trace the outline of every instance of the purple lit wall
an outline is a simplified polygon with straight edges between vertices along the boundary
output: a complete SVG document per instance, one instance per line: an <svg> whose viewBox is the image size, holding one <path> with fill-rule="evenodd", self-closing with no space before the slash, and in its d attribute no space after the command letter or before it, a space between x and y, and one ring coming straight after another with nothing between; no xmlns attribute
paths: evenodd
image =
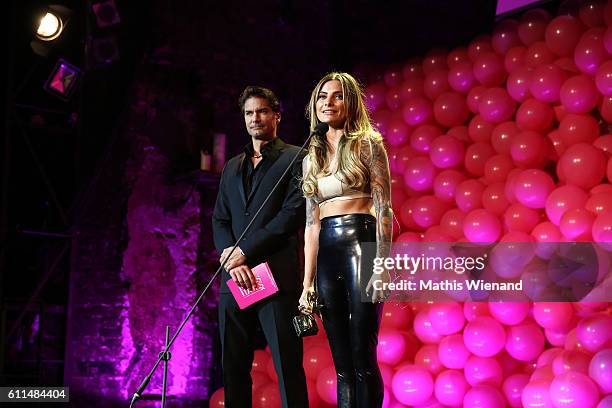
<svg viewBox="0 0 612 408"><path fill-rule="evenodd" d="M539 0L497 0L496 14L498 16L527 6L533 3L537 3L542 2Z"/></svg>

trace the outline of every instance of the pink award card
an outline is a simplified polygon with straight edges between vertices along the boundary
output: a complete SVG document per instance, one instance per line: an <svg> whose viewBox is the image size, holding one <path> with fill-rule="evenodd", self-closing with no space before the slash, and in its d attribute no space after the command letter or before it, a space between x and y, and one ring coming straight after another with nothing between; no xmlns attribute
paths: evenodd
<svg viewBox="0 0 612 408"><path fill-rule="evenodd" d="M257 282L257 287L253 290L244 289L240 287L231 279L227 280L227 284L237 302L240 309L244 309L252 304L257 302L278 292L278 288L267 262L258 265L251 269L254 274Z"/></svg>

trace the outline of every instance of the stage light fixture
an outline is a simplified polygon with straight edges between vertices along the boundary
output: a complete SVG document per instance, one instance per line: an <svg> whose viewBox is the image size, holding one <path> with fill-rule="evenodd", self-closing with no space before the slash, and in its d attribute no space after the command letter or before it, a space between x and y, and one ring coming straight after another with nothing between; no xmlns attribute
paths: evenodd
<svg viewBox="0 0 612 408"><path fill-rule="evenodd" d="M72 10L64 6L58 5L50 5L42 9L37 20L38 25L33 39L30 44L33 51L37 54L44 57L47 57L52 47L65 30L72 14Z"/></svg>
<svg viewBox="0 0 612 408"><path fill-rule="evenodd" d="M55 39L60 36L63 29L63 23L61 18L51 12L47 12L41 19L38 28L36 32L36 37L43 41L51 41Z"/></svg>
<svg viewBox="0 0 612 408"><path fill-rule="evenodd" d="M120 22L120 17L114 0L107 0L96 3L92 5L92 9L96 17L97 26L101 28L116 24Z"/></svg>
<svg viewBox="0 0 612 408"><path fill-rule="evenodd" d="M60 58L44 86L44 89L54 95L66 101L69 99L74 92L81 76L81 70L63 59Z"/></svg>

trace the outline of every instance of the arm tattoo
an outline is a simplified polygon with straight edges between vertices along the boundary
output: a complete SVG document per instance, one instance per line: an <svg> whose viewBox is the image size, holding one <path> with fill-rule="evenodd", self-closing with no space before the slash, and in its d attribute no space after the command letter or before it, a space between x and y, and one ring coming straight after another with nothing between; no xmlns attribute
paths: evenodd
<svg viewBox="0 0 612 408"><path fill-rule="evenodd" d="M311 198L307 198L306 201L306 227L310 227L314 224L316 220L316 216L315 211L317 208L317 203Z"/></svg>
<svg viewBox="0 0 612 408"><path fill-rule="evenodd" d="M372 142L371 147L372 156L370 162L370 182L372 195L376 216L377 257L387 257L389 253L392 239L392 231L393 227L392 220L391 193L389 165L387 156L382 142Z"/></svg>

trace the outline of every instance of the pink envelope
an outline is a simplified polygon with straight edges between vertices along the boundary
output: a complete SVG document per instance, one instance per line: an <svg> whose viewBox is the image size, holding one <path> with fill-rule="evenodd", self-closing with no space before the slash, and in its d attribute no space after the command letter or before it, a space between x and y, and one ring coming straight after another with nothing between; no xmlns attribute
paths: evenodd
<svg viewBox="0 0 612 408"><path fill-rule="evenodd" d="M278 292L278 288L267 262L258 265L251 269L254 274L257 282L257 287L253 290L244 289L240 287L231 279L226 282L230 290L237 302L240 309L244 309L252 304L257 302Z"/></svg>

